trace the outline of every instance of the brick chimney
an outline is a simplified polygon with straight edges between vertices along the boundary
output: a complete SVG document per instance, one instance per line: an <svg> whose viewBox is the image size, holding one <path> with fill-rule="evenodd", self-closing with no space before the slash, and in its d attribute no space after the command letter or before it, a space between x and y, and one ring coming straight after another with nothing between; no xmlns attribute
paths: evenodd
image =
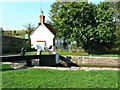
<svg viewBox="0 0 120 90"><path fill-rule="evenodd" d="M41 11L40 20L41 25L42 24L45 23L45 16L43 15L43 11Z"/></svg>

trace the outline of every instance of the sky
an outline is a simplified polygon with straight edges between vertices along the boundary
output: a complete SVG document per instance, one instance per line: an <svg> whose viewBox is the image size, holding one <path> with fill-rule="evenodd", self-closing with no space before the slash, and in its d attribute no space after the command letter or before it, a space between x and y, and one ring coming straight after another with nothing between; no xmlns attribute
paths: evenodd
<svg viewBox="0 0 120 90"><path fill-rule="evenodd" d="M44 0L39 1L41 0L38 1L34 0L36 1L32 0L17 0L17 2L13 0L10 2L9 2L5 0L2 3L2 0L0 2L0 27L1 27L5 30L23 30L27 29L22 25L27 25L25 24L30 23L34 25L35 26L37 26L40 21L41 20L39 20L41 5L44 12L45 17L45 21L50 20L49 15L50 17L50 10L51 6L55 0L51 0L47 1L47 0L42 1ZM88 0L91 2L98 4L101 0Z"/></svg>

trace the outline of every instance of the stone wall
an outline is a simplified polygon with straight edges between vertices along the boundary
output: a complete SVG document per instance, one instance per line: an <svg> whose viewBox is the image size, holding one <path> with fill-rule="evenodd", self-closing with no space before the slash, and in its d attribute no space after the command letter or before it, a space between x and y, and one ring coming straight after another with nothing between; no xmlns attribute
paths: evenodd
<svg viewBox="0 0 120 90"><path fill-rule="evenodd" d="M81 67L85 67L83 66L88 67L120 67L120 57L100 57L86 56L71 56L71 57L70 61Z"/></svg>

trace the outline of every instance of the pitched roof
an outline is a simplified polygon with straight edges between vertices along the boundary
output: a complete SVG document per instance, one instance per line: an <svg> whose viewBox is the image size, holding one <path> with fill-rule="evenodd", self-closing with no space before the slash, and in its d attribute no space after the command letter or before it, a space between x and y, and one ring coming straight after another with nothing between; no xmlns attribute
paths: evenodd
<svg viewBox="0 0 120 90"><path fill-rule="evenodd" d="M55 36L57 32L58 31L54 28L53 27L53 26L49 24L45 23L44 24Z"/></svg>
<svg viewBox="0 0 120 90"><path fill-rule="evenodd" d="M47 29L51 31L49 32L52 32L55 36L57 32L58 31L54 28L53 27L53 26L49 24L45 23L43 24L47 27L45 28L49 28ZM38 25L36 29L42 24L40 23L38 23ZM35 30L30 34L32 35L36 30Z"/></svg>

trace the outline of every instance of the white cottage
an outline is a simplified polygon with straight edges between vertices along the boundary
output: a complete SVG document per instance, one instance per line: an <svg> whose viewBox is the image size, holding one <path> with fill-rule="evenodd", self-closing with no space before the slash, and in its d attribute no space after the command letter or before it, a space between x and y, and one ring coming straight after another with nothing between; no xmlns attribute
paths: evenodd
<svg viewBox="0 0 120 90"><path fill-rule="evenodd" d="M35 31L34 30L30 36L31 40L31 44L32 48L36 48L34 49L41 48L43 51L45 46L50 47L51 45L54 46L55 40L56 30L49 24L45 23L45 16L43 15L43 11L41 11L40 20L40 22L38 26Z"/></svg>

